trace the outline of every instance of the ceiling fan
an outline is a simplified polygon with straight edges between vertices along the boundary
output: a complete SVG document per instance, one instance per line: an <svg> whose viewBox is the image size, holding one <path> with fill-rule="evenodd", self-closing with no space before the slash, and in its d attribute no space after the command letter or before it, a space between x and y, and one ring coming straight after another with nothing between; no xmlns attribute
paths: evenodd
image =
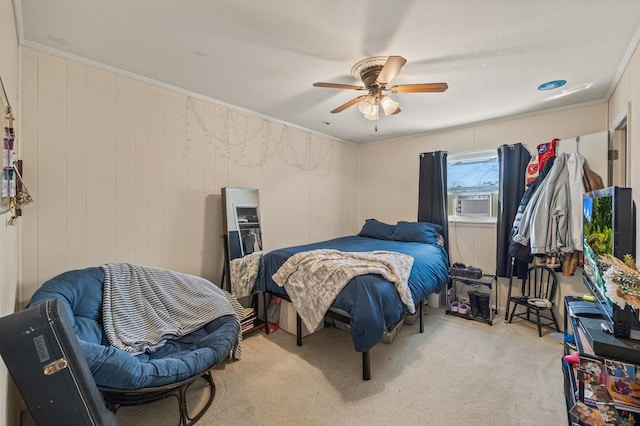
<svg viewBox="0 0 640 426"><path fill-rule="evenodd" d="M345 89L364 91L368 91L368 95L361 95L333 109L330 113L338 113L358 103L360 110L368 120L377 120L379 107L383 109L385 115L392 115L400 112L399 103L383 92L402 93L443 92L449 87L446 82L395 85L387 89L386 85L399 73L407 60L400 56L376 56L359 61L351 68L351 75L362 80L365 86L360 86L335 83L316 82L312 86L319 87Z"/></svg>

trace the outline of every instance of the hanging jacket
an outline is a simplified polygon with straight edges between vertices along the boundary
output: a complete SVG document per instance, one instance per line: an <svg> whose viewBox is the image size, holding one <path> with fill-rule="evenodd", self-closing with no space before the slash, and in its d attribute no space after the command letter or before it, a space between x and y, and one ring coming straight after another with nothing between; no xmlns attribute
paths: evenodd
<svg viewBox="0 0 640 426"><path fill-rule="evenodd" d="M583 178L584 187L586 192L590 192L596 190L605 188L602 178L595 172L590 168L587 161L584 161L583 166L584 175Z"/></svg>
<svg viewBox="0 0 640 426"><path fill-rule="evenodd" d="M523 213L529 202L544 180L552 166L555 160L555 156L549 158L546 162L533 183L526 190L521 199L513 224L508 251L509 255L524 263L531 263L532 259L531 251L529 245L522 245L513 240L514 236L517 234L521 224ZM518 267L517 270L526 269L525 264L521 267Z"/></svg>
<svg viewBox="0 0 640 426"><path fill-rule="evenodd" d="M572 152L567 160L567 168L569 175L570 205L570 240L567 245L566 251L571 252L575 250L583 251L583 194L585 193L583 181L584 169L584 158L581 153Z"/></svg>
<svg viewBox="0 0 640 426"><path fill-rule="evenodd" d="M522 245L530 245L532 254L552 254L557 253L566 247L570 239L569 200L570 195L569 188L569 174L565 166L569 154L561 153L555 160L547 176L528 204L523 213L518 233L514 237L514 241Z"/></svg>

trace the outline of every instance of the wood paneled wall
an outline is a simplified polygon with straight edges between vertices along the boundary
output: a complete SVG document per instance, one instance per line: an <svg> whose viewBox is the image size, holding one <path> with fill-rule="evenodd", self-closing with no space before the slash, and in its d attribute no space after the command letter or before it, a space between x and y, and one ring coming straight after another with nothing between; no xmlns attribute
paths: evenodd
<svg viewBox="0 0 640 426"><path fill-rule="evenodd" d="M24 176L35 202L24 211L22 302L27 301L35 289L46 280L63 271L111 262L130 262L151 265L203 276L215 282L220 282L222 263L222 212L220 189L226 186L258 188L260 192L265 250L353 233L358 230L358 147L180 93L24 47L22 51L22 107Z"/></svg>

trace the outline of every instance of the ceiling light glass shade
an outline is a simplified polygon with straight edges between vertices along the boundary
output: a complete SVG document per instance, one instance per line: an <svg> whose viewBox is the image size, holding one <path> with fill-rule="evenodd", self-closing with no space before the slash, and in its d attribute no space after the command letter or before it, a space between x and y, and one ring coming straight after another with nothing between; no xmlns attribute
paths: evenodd
<svg viewBox="0 0 640 426"><path fill-rule="evenodd" d="M379 118L378 110L378 106L376 105L373 106L373 110L371 113L365 114L364 113L364 118L368 119L369 120L378 120Z"/></svg>
<svg viewBox="0 0 640 426"><path fill-rule="evenodd" d="M398 112L399 108L399 103L394 100L388 96L384 95L380 101L380 105L381 105L384 111L385 115L391 115Z"/></svg>
<svg viewBox="0 0 640 426"><path fill-rule="evenodd" d="M360 102L358 106L359 110L362 114L369 114L373 113L375 105L375 99L372 95L367 95L364 100Z"/></svg>

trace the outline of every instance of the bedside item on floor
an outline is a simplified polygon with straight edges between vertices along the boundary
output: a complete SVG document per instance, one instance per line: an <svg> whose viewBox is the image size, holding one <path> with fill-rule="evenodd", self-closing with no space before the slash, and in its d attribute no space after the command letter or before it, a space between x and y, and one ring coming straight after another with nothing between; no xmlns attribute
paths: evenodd
<svg viewBox="0 0 640 426"><path fill-rule="evenodd" d="M474 267L470 265L468 266L462 263L454 263L450 269L450 275L460 277L470 278L474 279L478 279L482 277L483 273L482 269Z"/></svg>
<svg viewBox="0 0 640 426"><path fill-rule="evenodd" d="M69 317L69 311L62 300L52 298L43 303L0 318L0 352L9 372L21 394L35 424L85 424L114 425L118 423L114 414L107 409L92 377L91 372L74 331L75 319Z"/></svg>

